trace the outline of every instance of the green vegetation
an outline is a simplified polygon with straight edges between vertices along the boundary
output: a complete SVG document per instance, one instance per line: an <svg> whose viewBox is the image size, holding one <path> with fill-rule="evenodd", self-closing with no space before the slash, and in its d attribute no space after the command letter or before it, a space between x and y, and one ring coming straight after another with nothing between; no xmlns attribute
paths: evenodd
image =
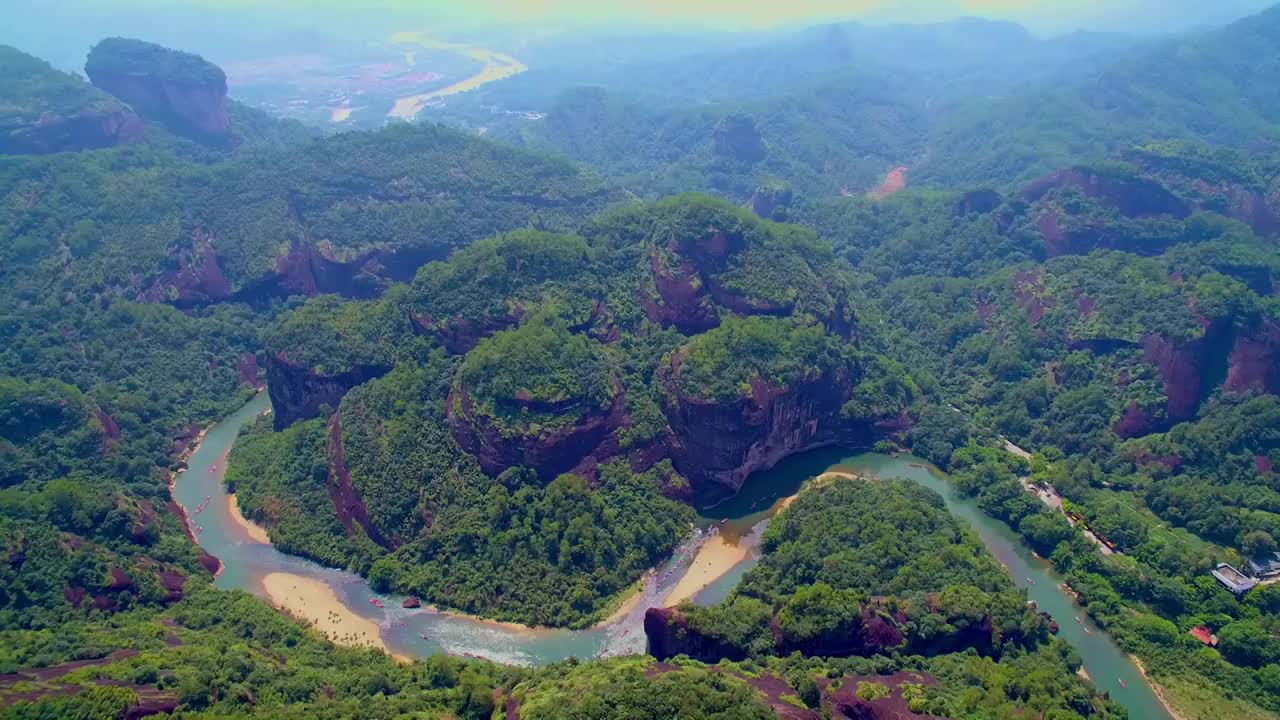
<svg viewBox="0 0 1280 720"><path fill-rule="evenodd" d="M337 446L318 419L276 434L258 428L233 451L231 476L247 514L272 528L283 548L368 575L375 585L488 616L534 624L581 626L598 619L610 596L624 590L675 546L692 518L688 507L667 497L688 497L692 487L665 456L669 428L658 373L686 338L665 324L684 326L687 312L718 326L688 343L685 385L731 406L755 377L779 385L818 381L826 371L852 388L851 410L831 423L898 413L921 394L901 367L827 332L819 320L852 325L856 297L849 272L809 230L762 221L722 201L688 194L650 205L625 206L595 218L580 236L521 231L506 233L421 268L411 285L394 287L378 300L347 302L331 297L314 298L280 318L263 334L270 354L328 378L356 367L394 367L390 374L349 391L337 409L344 466L336 466ZM327 506L326 480L346 474L364 508L340 520ZM692 309L664 285L669 267L700 297ZM754 310L784 317L749 316Z"/></svg>
<svg viewBox="0 0 1280 720"><path fill-rule="evenodd" d="M373 295L423 261L499 231L530 225L552 228L572 226L609 198L600 181L567 163L494 145L444 128L400 126L377 133L352 133L294 146L262 148L206 165L174 154L158 137L155 142L94 153L40 157L0 157L0 232L8 239L0 249L0 273L7 302L41 302L47 298L158 300L193 305L234 298L255 301L296 293L334 292L361 297ZM399 276L371 261L376 257L399 269Z"/></svg>
<svg viewBox="0 0 1280 720"><path fill-rule="evenodd" d="M968 584L990 593L1013 587L999 564L985 550L978 539L962 529L933 492L906 481L838 481L802 494L764 535L761 564L745 577L738 592L774 603L805 585L821 582L839 589L855 589L870 595L902 595L940 591L951 585Z"/></svg>
<svg viewBox="0 0 1280 720"><path fill-rule="evenodd" d="M789 320L758 317L744 319L727 318L721 326L697 337L678 352L678 381L681 392L691 396L729 403L752 396L753 383L762 383L777 388L819 379L822 375L845 364L840 341L828 335L821 325L804 326Z"/></svg>
<svg viewBox="0 0 1280 720"><path fill-rule="evenodd" d="M585 628L686 535L700 478L671 464L667 370L679 365L675 389L701 402L732 406L757 388L847 378L831 437L905 438L1064 573L1091 615L1166 683L1174 700L1248 718L1280 711L1280 594L1269 585L1235 598L1206 574L1215 563L1266 555L1280 544L1277 251L1279 166L1264 145L1275 140L1274 49L1280 10L1228 28L1092 58L1068 68L1039 42L984 25L969 29L1001 54L941 43L939 51L872 65L867 48L928 46L841 25L794 44L686 59L707 72L645 71L636 92L672 86L665 101L573 90L542 120L492 134L587 161L642 198L701 189L734 201L687 194L641 205L576 165L435 126L408 126L316 139L232 104L240 148L208 148L148 126L146 142L94 152L0 159L0 550L0 672L77 660L104 660L41 682L42 698L21 680L0 690L5 717L114 717L158 696L188 716L489 718L518 706L523 716L767 717L757 690L789 708L829 709L836 692L954 718L1118 717L1120 711L1073 674L1080 662L934 495L901 481L838 481L806 491L766 532L761 560L724 604L678 611L719 665L626 659L523 671L441 657L402 667L373 652L337 649L245 594L218 592L168 502L167 472L191 433L248 398L264 355L326 381L358 367L388 372L281 432L260 421L237 442L227 480L282 549L367 575L373 585L494 619ZM15 119L121 105L17 51L0 51L0 114ZM221 71L193 56L114 39L97 47L90 68L221 82ZM1001 188L957 193L914 188L878 202L859 196L902 163L912 184ZM1029 494L1022 479L1060 494L1065 514ZM1030 463L1004 452L1001 435L1036 452ZM753 197L762 214L802 224L774 224L736 205ZM1200 626L1219 636L1213 649L1187 634ZM1054 178L1014 194L1008 189L1064 167ZM752 452L775 445L743 432ZM330 486L354 498L336 510ZM792 87L798 67L815 85Z"/></svg>
<svg viewBox="0 0 1280 720"><path fill-rule="evenodd" d="M527 428L529 423L546 424L573 423L579 414L605 410L619 390L601 344L558 325L550 326L534 321L484 340L465 356L458 373L459 388L465 388L477 407L477 412L503 423L517 423Z"/></svg>
<svg viewBox="0 0 1280 720"><path fill-rule="evenodd" d="M616 717L691 720L714 717L768 720L775 717L743 678L693 665L672 668L668 671L650 674L651 660L636 658L573 667L560 677L532 681L515 687L511 695L520 702L520 717L530 720L568 717L603 720Z"/></svg>
<svg viewBox="0 0 1280 720"><path fill-rule="evenodd" d="M1060 513L1047 508L1021 488L1014 472L1026 470L1022 461L1001 451L961 448L951 462L959 487L978 496L983 509L1009 523L1063 572L1091 615L1129 651L1139 654L1161 679L1212 687L1258 707L1276 712L1274 685L1268 684L1280 646L1274 638L1280 607L1268 601L1275 591L1265 586L1240 601L1205 573L1215 562L1237 559L1187 533L1170 533L1155 517L1137 510L1132 499L1109 489L1090 489L1088 477L1107 478L1092 461L1070 459L1049 463L1037 455L1030 481L1052 485L1067 497L1071 511L1082 513L1093 531L1113 542L1123 554L1105 555ZM1207 649L1187 634L1190 628L1203 626L1220 635L1219 649Z"/></svg>
<svg viewBox="0 0 1280 720"><path fill-rule="evenodd" d="M1044 623L977 538L948 513L936 493L904 480L837 480L805 490L764 534L761 563L747 574L726 603L706 609L685 604L678 609L691 634L710 639L728 652L773 666L781 662L795 675L795 667L828 666L826 677L873 672L887 675L904 669L930 672L942 685L915 691L919 707L952 717L999 717L1003 709L1026 705L1068 717L1114 717L1118 710L1090 693L1086 685L1072 674L1080 661L1065 644L1052 640ZM856 684L856 696L868 701L889 695L887 685L863 679ZM1008 683L1013 677L1038 678L1026 683ZM785 662L771 658L798 649ZM833 657L806 660L800 655Z"/></svg>
<svg viewBox="0 0 1280 720"><path fill-rule="evenodd" d="M574 326L590 320L593 298L603 293L593 283L600 271L594 267L597 254L581 237L522 230L477 242L452 254L447 262L430 263L419 270L410 290L420 322L441 330L464 323L482 327L487 323L504 323L518 315L542 313L564 318Z"/></svg>
<svg viewBox="0 0 1280 720"><path fill-rule="evenodd" d="M1169 39L1132 51L1074 79L1066 73L1055 81L1025 89L997 103L963 104L937 133L926 175L929 181L954 186L1000 178L1004 182L1024 181L1088 157L1124 150L1134 144L1174 139L1229 145L1242 149L1265 138L1274 141L1278 108L1274 97L1262 91L1257 83L1274 61L1274 41L1280 31L1280 12L1273 8L1226 27L1197 35Z"/></svg>
<svg viewBox="0 0 1280 720"><path fill-rule="evenodd" d="M33 120L45 113L64 115L91 111L122 110L127 111L127 106L106 93L99 91L79 77L58 71L44 61L21 52L7 45L0 45L0 99L0 116L9 120ZM0 142L0 149L5 149L7 144Z"/></svg>
<svg viewBox="0 0 1280 720"><path fill-rule="evenodd" d="M583 478L567 474L544 486L531 472L510 471L494 479L483 475L474 459L459 448L448 432L443 402L429 399L444 389L456 362L437 353L429 366L399 365L391 374L353 390L341 405L343 451L352 482L368 509L368 527L356 521L348 533L336 517L325 486L330 470L325 454L327 432L321 419L299 423L281 432L271 432L265 419L234 446L229 475L245 513L270 527L273 541L284 550L367 574L375 587L430 599L434 603L500 619L555 626L585 626L600 618L609 598L629 587L639 574L667 555L687 532L692 510L657 494L661 483L671 474L669 463L639 475L617 461L600 467L598 482L590 486Z"/></svg>
<svg viewBox="0 0 1280 720"><path fill-rule="evenodd" d="M54 691L36 701L15 701L2 689L6 719L57 717L116 718L142 695L170 703L191 717L332 718L418 716L488 720L498 702L511 697L524 717L561 717L568 707L579 717L617 717L610 708L627 707L635 718L705 717L766 718L772 716L742 680L703 666L680 666L651 680L645 670L652 660L624 659L532 669L511 668L441 655L410 665L401 665L378 651L337 647L245 593L194 588L189 596L160 614L121 613L100 641L137 650L130 658L109 659L56 673L40 684ZM56 636L47 631L6 639L5 668L30 664L30 652L56 642ZM70 634L83 631L84 621L74 621L62 626ZM57 690L79 684L85 689L77 695L63 695ZM58 663L58 654L44 654L44 662Z"/></svg>

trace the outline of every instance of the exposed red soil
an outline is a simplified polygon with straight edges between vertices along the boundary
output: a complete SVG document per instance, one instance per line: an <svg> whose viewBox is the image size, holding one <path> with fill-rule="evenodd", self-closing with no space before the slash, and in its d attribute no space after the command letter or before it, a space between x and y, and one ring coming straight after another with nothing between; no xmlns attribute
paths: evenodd
<svg viewBox="0 0 1280 720"><path fill-rule="evenodd" d="M905 188L906 184L906 175L909 169L907 166L900 166L890 171L882 183L868 194L871 199L880 200L889 197Z"/></svg>

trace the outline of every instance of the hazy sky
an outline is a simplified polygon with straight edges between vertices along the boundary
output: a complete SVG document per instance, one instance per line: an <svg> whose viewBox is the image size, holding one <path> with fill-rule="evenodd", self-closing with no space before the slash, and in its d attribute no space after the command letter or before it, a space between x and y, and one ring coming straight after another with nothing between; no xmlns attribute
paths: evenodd
<svg viewBox="0 0 1280 720"><path fill-rule="evenodd" d="M1043 32L1056 32L1084 27L1133 31L1177 29L1205 23L1223 23L1267 7L1277 0L766 0L471 0L464 2L439 2L439 6L453 5L458 15L475 17L546 18L611 20L616 19L684 18L706 23L757 27L825 19L862 17L887 21L929 21L969 15L1018 20ZM433 3L406 2L400 4L421 6Z"/></svg>
<svg viewBox="0 0 1280 720"><path fill-rule="evenodd" d="M368 16L389 9L465 24L537 21L551 23L641 21L665 23L685 22L726 27L765 27L831 19L863 18L879 21L928 21L971 15L1017 20L1040 32L1051 33L1081 28L1134 31L1168 31L1204 24L1221 24L1272 5L1278 0L4 0L0 5L28 6L33 13L49 12L49 4L88 6L103 13L140 7L197 8L290 12L295 22L324 24L336 17Z"/></svg>
<svg viewBox="0 0 1280 720"><path fill-rule="evenodd" d="M200 53L221 62L268 55L304 36L320 38L311 45L325 46L329 37L353 48L401 29L484 42L490 37L514 38L531 29L544 38L547 33L587 25L608 33L654 29L762 29L837 20L863 20L871 22L931 22L969 16L1014 20L1045 36L1079 29L1158 33L1226 23L1264 9L1280 0L0 0L0 43L12 44L72 71L83 66L85 52L97 40L114 34L138 37Z"/></svg>

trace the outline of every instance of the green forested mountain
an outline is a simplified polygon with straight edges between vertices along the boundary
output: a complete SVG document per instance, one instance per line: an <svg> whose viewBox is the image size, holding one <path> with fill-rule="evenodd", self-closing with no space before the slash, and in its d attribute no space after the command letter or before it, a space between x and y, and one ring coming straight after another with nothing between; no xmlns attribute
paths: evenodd
<svg viewBox="0 0 1280 720"><path fill-rule="evenodd" d="M655 110L624 95L591 88L568 91L551 105L543 121L512 126L508 140L522 145L559 153L604 170L635 192L652 197L695 188L735 199L748 199L760 185L781 182L815 195L838 195L842 189L858 192L873 186L888 168L914 156L928 130L920 109L924 99L905 85L860 68L836 75L822 84L791 91L784 99L746 100L678 110Z"/></svg>
<svg viewBox="0 0 1280 720"><path fill-rule="evenodd" d="M1280 63L1276 50L1280 35L1280 8L1274 8L1219 30L1166 40L1097 66L1075 78L1066 78L1028 87L996 102L973 103L960 107L935 131L928 160L922 164L921 181L951 186L997 181L1014 182L1033 178L1075 161L1114 154L1137 144L1166 140L1193 140L1252 150L1276 146L1280 104L1266 79L1274 75Z"/></svg>
<svg viewBox="0 0 1280 720"><path fill-rule="evenodd" d="M714 444L688 414L713 402L741 444L794 443L741 417L751 412L780 412L781 402L752 400L750 387L767 386L784 396L828 379L842 385L828 401L807 411L825 438L870 433L873 420L896 417L911 402L913 385L893 363L878 361L868 328L865 353L846 340L857 301L844 268L810 231L761 221L733 206L701 196L682 196L647 206L631 206L598 216L577 236L516 232L478 243L421 269L413 282L377 301L343 307L321 297L283 318L267 333L276 424L325 413L304 389L341 381L358 368L395 369L346 395L324 396L337 410L325 432L322 419L250 438L233 455L234 481L247 513L271 527L281 543L303 554L368 573L375 584L500 618L555 625L581 624L675 545L691 515L677 500L735 489L754 462L746 453L708 456L697 448ZM328 457L328 471L349 481L362 506L350 516L336 518L310 475ZM760 362L723 371L724 352L743 360L743 347L716 347L738 333L730 345L746 345ZM283 395L282 387L303 387L302 395ZM290 510L297 499L309 512Z"/></svg>
<svg viewBox="0 0 1280 720"><path fill-rule="evenodd" d="M96 89L15 51L0 52L9 105L0 109L0 163L0 577L0 717L119 717L175 711L194 717L790 717L1121 718L1120 707L1075 674L1081 661L935 494L899 479L816 481L769 525L756 564L722 604L650 611L647 656L519 668L442 655L402 666L377 652L338 648L247 594L208 587L218 563L195 545L166 485L191 437L266 384L274 409L237 440L226 477L246 515L266 527L278 549L363 575L375 589L498 620L587 628L688 537L697 508L737 494L750 475L816 446L910 450L950 471L953 482L1056 566L1088 615L1145 662L1180 712L1263 718L1280 711L1280 603L1271 584L1234 596L1208 574L1220 562L1264 561L1280 540L1280 299L1280 190L1270 78L1277 12L1219 30L1144 44L1085 34L1047 42L994 23L875 29L848 24L719 45L663 63L608 65L561 84L486 89L484 97L560 97L543 120L493 126L487 139L429 124L318 138L230 103L211 113L132 93L135 74L220 96L220 69L137 41L105 40L91 62ZM30 142L30 117L81 117L87 106L139 131L98 143ZM875 200L864 192L895 166L906 166L907 190ZM884 57L918 40L933 51Z"/></svg>
<svg viewBox="0 0 1280 720"><path fill-rule="evenodd" d="M781 182L808 199L870 192L893 167L907 167L909 184L951 188L990 185L1007 189L1074 163L1115 157L1138 145L1167 140L1190 140L1256 151L1276 144L1277 104L1267 82L1276 63L1280 15L1274 9L1218 30L1144 42L1078 33L1049 41L1034 39L1018 27L983 22L879 28L843 24L815 28L795 37L761 39L761 46L681 56L667 64L592 65L604 69L582 73L565 68L553 79L516 77L487 90L481 103L544 112L542 120L483 121L491 132L515 142L564 154L622 179L631 191L654 196L695 188L745 202L759 187ZM724 128L739 127L747 142L725 152ZM562 87L554 97L531 94L522 84L550 87ZM454 114L473 122L466 109ZM904 46L929 50L902 53Z"/></svg>
<svg viewBox="0 0 1280 720"><path fill-rule="evenodd" d="M910 711L945 717L997 717L1026 704L1045 710L1103 718L1120 716L1117 709L1091 694L1071 672L1076 661L1051 635L1045 619L1033 610L978 541L955 523L932 492L908 482L839 478L806 491L771 524L764 537L761 563L749 571L731 597L718 606L702 607L685 604L673 610L652 610L646 620L652 651L660 657L680 653L760 658L790 655L790 662L800 666L800 655L836 658L896 650L896 662L877 671L884 676L904 667L924 671L942 681L909 701ZM979 686L959 678L980 673L1007 678ZM858 660L826 660L833 676ZM1008 680L1020 672L1036 678L1015 687Z"/></svg>

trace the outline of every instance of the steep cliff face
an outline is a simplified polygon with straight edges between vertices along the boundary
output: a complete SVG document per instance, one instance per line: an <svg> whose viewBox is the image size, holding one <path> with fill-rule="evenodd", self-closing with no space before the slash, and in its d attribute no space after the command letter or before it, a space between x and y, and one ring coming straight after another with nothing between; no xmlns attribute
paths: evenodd
<svg viewBox="0 0 1280 720"><path fill-rule="evenodd" d="M278 430L287 427L296 421L317 416L322 406L337 408L342 398L350 389L389 372L391 368L383 366L357 366L345 372L333 375L322 375L291 362L287 354L280 352L267 355L266 372L268 393L272 403L274 427Z"/></svg>
<svg viewBox="0 0 1280 720"><path fill-rule="evenodd" d="M866 424L850 423L841 417L841 408L851 395L852 383L847 371L839 369L790 386L774 386L762 381L752 382L750 394L729 404L690 396L680 389L679 377L682 354L678 352L672 355L670 363L659 368L658 378L666 390L665 413L673 434L669 453L677 470L694 482L696 490L712 495L736 492L750 473L769 468L788 456L806 450L837 443L866 446L872 441L873 428Z"/></svg>
<svg viewBox="0 0 1280 720"><path fill-rule="evenodd" d="M840 281L826 274L827 268L802 253L760 249L770 242L759 239L770 231L743 225L737 218L718 218L694 230L686 226L650 246L647 266L638 295L646 316L655 323L675 327L685 334L698 334L718 326L725 314L781 316L810 311L822 319L828 328L847 336L854 324L841 292ZM804 296L815 287L828 296L821 302Z"/></svg>
<svg viewBox="0 0 1280 720"><path fill-rule="evenodd" d="M893 613L882 603L873 601L864 605L860 615L845 619L838 632L801 640L788 638L775 614L769 629L775 643L773 653L784 656L796 652L809 656L836 657L863 657L900 651L908 654L933 655L974 650L985 656L999 655L1001 642L1024 643L1030 639L1020 630L1010 636L1001 636L989 615L974 621L958 622L947 631L925 638L912 635L913 622L900 611ZM677 608L651 608L645 613L644 624L648 653L660 661L683 654L703 662L714 663L723 659L740 660L747 656L747 648L698 630L686 615ZM1041 613L1037 623L1027 625L1034 638L1046 638L1051 620ZM946 617L938 609L930 607L928 612Z"/></svg>
<svg viewBox="0 0 1280 720"><path fill-rule="evenodd" d="M127 108L98 110L90 109L71 115L46 112L34 118L0 117L0 154L42 154L106 148L141 140L145 134L145 128L140 118Z"/></svg>
<svg viewBox="0 0 1280 720"><path fill-rule="evenodd" d="M1203 360L1201 350L1202 342L1177 343L1158 335L1149 335L1144 340L1143 348L1145 360L1157 369L1163 381L1168 399L1168 417L1175 422L1193 418L1201 396L1201 383Z"/></svg>
<svg viewBox="0 0 1280 720"><path fill-rule="evenodd" d="M956 213L960 215L979 214L987 214L993 212L1003 204L1003 198L1000 193L992 189L980 189L966 192L957 198L954 207Z"/></svg>
<svg viewBox="0 0 1280 720"><path fill-rule="evenodd" d="M697 334L718 325L718 314L697 265L690 260L682 259L673 267L662 259L660 252L654 249L649 256L653 282L653 294L644 291L641 298L646 315L651 321L667 326L673 326L687 334Z"/></svg>
<svg viewBox="0 0 1280 720"><path fill-rule="evenodd" d="M1256 390L1266 393L1280 394L1280 322L1269 320L1239 333L1228 358L1228 368L1225 386L1227 390L1241 393Z"/></svg>
<svg viewBox="0 0 1280 720"><path fill-rule="evenodd" d="M1023 199L1028 202L1038 202L1054 189L1075 188L1088 197L1099 200L1116 209L1124 216L1134 218L1166 215L1184 219L1192 210L1186 202L1172 193L1157 181L1134 175L1093 171L1082 166L1062 170L1031 183L1022 192Z"/></svg>
<svg viewBox="0 0 1280 720"><path fill-rule="evenodd" d="M1051 257L1080 254L1103 248L1150 254L1165 247L1146 238L1139 244L1134 242L1128 232L1117 228L1114 220L1105 214L1092 215L1079 209L1069 210L1071 203L1064 203L1059 197L1063 191L1073 190L1130 220L1141 220L1161 218L1184 219L1192 212L1191 204L1171 192L1156 180L1132 173L1092 170L1083 166L1065 169L1029 184L1021 193L1022 200L1034 205L1032 213L1034 227L1044 239L1046 254ZM1175 242L1171 237L1165 244Z"/></svg>
<svg viewBox="0 0 1280 720"><path fill-rule="evenodd" d="M1250 158L1223 148L1210 149L1166 144L1131 150L1124 157L1182 196L1188 198L1196 208L1219 213L1245 223L1260 235L1274 235L1280 232L1280 196L1269 192L1264 182L1249 174L1256 171Z"/></svg>
<svg viewBox="0 0 1280 720"><path fill-rule="evenodd" d="M791 207L794 200L794 193L790 188L780 185L765 185L757 188L747 204L755 214L761 218L778 222L786 222L791 213Z"/></svg>
<svg viewBox="0 0 1280 720"><path fill-rule="evenodd" d="M350 472L345 462L342 434L341 413L335 412L329 421L325 452L329 469L327 483L327 489L334 506L336 514L346 533L350 535L355 533L357 524L376 542L384 544L384 540L378 530L370 521L367 507L353 485Z"/></svg>
<svg viewBox="0 0 1280 720"><path fill-rule="evenodd" d="M515 326L520 321L518 316L493 317L486 314L478 323L465 318L459 317L440 320L428 315L416 315L414 319L415 327L420 331L435 338L450 352L456 354L464 354L475 347L481 339Z"/></svg>
<svg viewBox="0 0 1280 720"><path fill-rule="evenodd" d="M161 273L139 296L139 300L150 302L172 302L179 305L189 305L219 301L229 299L232 294L231 288L221 268L213 246L213 236L197 228L192 234L190 245L176 250L172 259L174 267Z"/></svg>
<svg viewBox="0 0 1280 720"><path fill-rule="evenodd" d="M690 628L686 617L675 608L649 608L645 614L643 624L647 645L646 653L662 661L682 654L699 661L710 663L716 663L723 659L738 661L745 659L746 653L740 648L707 636Z"/></svg>
<svg viewBox="0 0 1280 720"><path fill-rule="evenodd" d="M463 449L475 456L486 473L496 475L509 468L521 466L533 469L544 482L583 465L594 467L597 462L617 453L616 442L606 442L625 424L625 398L619 391L608 408L600 409L575 400L558 403L542 403L534 401L518 401L522 409L536 416L554 415L568 420L549 425L532 423L503 428L500 422L477 410L476 404L468 388L458 384L448 397L448 421L451 434Z"/></svg>
<svg viewBox="0 0 1280 720"><path fill-rule="evenodd" d="M85 70L95 86L130 104L139 112L163 123L175 132L203 140L225 142L231 139L231 126L226 107L227 79L221 69L195 55L172 50L146 42L121 38L109 38L98 43L90 52Z"/></svg>

